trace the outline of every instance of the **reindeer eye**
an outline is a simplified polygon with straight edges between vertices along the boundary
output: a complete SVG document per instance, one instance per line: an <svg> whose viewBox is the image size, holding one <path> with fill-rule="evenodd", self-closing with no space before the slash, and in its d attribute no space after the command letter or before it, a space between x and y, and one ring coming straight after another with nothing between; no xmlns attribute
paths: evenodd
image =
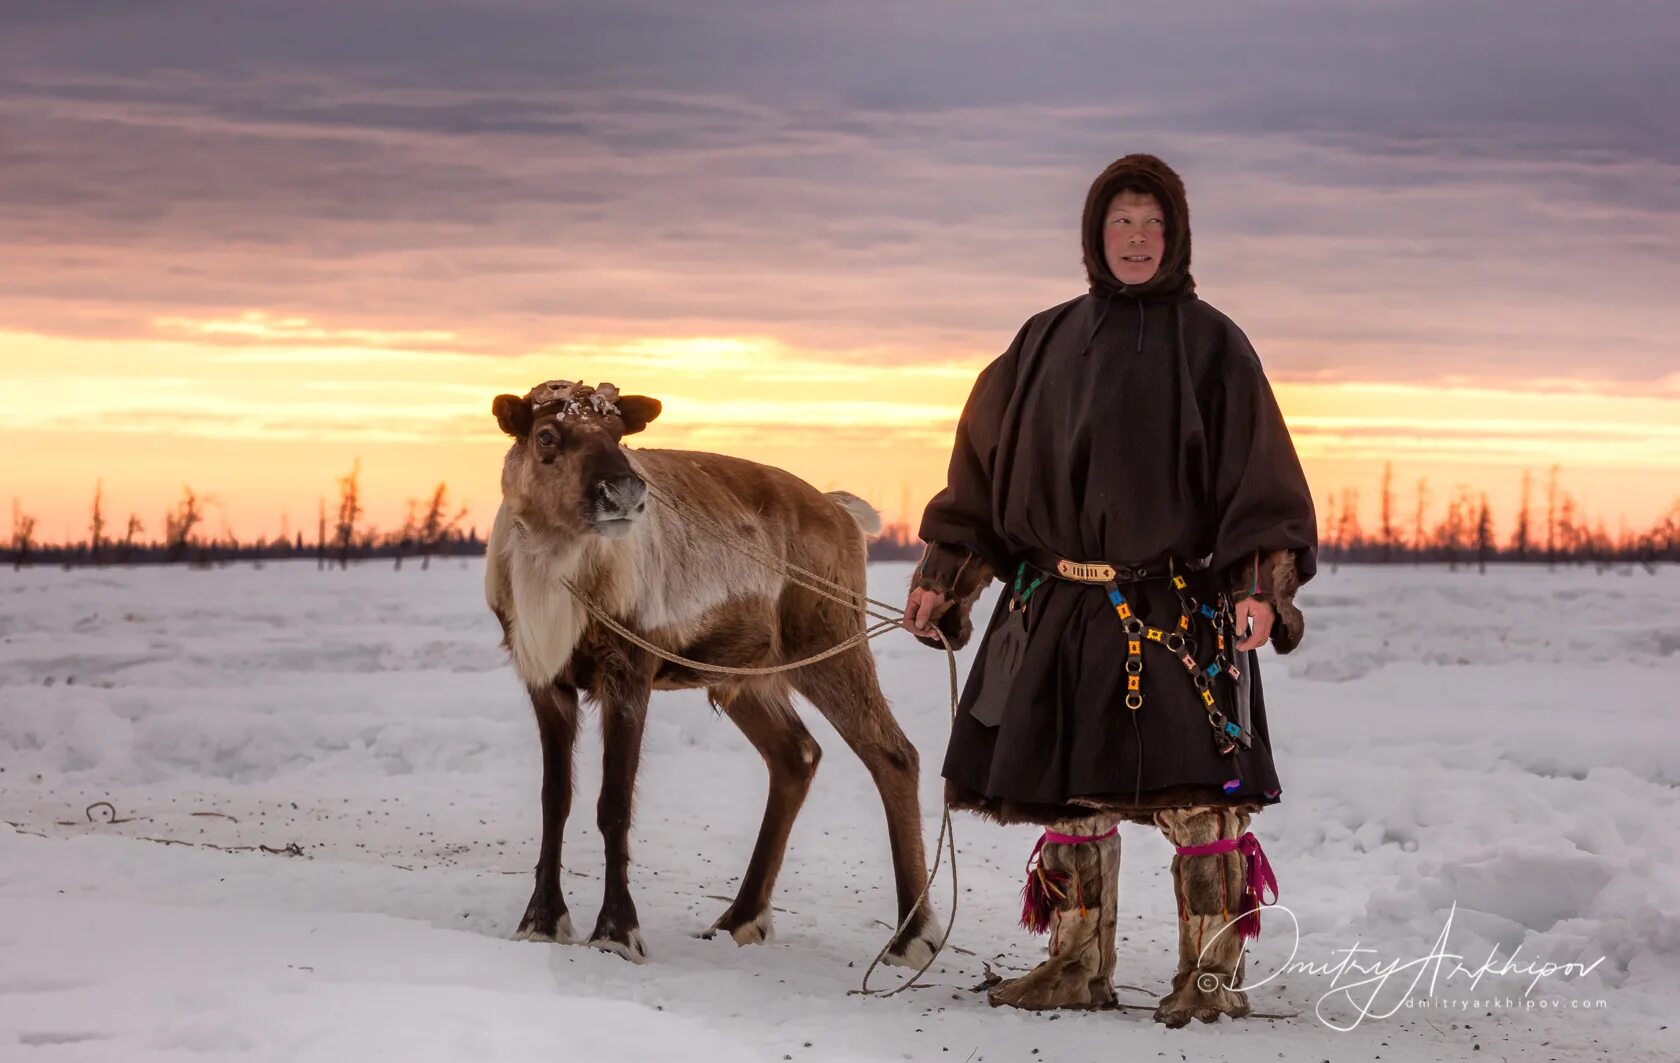
<svg viewBox="0 0 1680 1063"><path fill-rule="evenodd" d="M543 446L554 446L558 441L558 437L556 433L548 428L544 428L537 433L537 442Z"/></svg>

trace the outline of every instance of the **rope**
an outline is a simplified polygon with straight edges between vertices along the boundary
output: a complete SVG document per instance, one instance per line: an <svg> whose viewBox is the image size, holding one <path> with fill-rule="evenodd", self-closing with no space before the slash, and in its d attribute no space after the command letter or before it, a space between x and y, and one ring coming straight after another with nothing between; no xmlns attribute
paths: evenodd
<svg viewBox="0 0 1680 1063"><path fill-rule="evenodd" d="M900 619L903 611L899 606L872 598L785 559L739 535L716 518L681 499L667 494L644 475L649 495L691 521L704 527L725 544L759 561L767 567L800 586L841 603L855 606L878 619ZM871 612L870 605L880 612Z"/></svg>
<svg viewBox="0 0 1680 1063"><path fill-rule="evenodd" d="M591 616L621 637L656 657L697 671L736 676L762 676L791 671L831 658L902 626L902 611L892 604L874 599L778 556L733 531L716 518L663 491L643 473L649 495L731 548L756 560L791 583L836 602L854 607L877 622L823 652L796 661L761 667L726 666L686 658L653 643L623 625L565 576L558 577ZM941 827L934 847L935 858L922 893L866 969L859 988L853 994L889 997L912 987L930 967L949 941L956 917L958 894L955 844L948 804L942 803ZM869 979L891 947L926 904L947 849L950 856L951 899L950 912L944 932L927 960L905 981L887 992L869 988ZM934 630L947 655L951 717L955 720L959 698L956 655L942 631Z"/></svg>
<svg viewBox="0 0 1680 1063"><path fill-rule="evenodd" d="M764 676L798 669L831 658L902 624L900 620L882 620L840 643L822 652L799 660L778 665L757 667L729 666L690 659L666 650L647 640L615 620L565 576L561 575L559 579L597 620L620 636L643 649L667 661L704 672L742 676Z"/></svg>
<svg viewBox="0 0 1680 1063"><path fill-rule="evenodd" d="M949 803L942 800L941 828L934 847L935 858L921 896L870 963L855 994L890 997L911 987L931 966L948 942L954 926L958 901L958 885L954 834L952 830ZM893 989L883 992L869 989L869 978L882 961L892 943L904 930L929 896L947 848L950 856L951 902L947 923L939 942L928 958L914 974ZM958 685L955 653L943 633L936 628L936 633L947 655L951 711L954 722L958 703Z"/></svg>

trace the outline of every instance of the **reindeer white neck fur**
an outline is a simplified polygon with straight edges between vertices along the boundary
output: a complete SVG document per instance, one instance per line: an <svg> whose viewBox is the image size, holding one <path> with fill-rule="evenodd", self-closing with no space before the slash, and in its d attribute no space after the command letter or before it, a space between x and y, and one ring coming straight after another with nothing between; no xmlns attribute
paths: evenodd
<svg viewBox="0 0 1680 1063"><path fill-rule="evenodd" d="M587 623L587 612L560 580L563 575L618 620L642 632L661 632L678 644L697 636L700 618L732 597L778 598L785 580L748 557L717 542L707 530L693 527L682 515L654 502L626 537L613 540L588 533L565 538L528 530L506 499L498 511L487 553L486 596L492 608L511 602L510 649L515 669L527 686L540 687L552 682L567 664ZM657 486L669 482L674 460L670 453L625 450L636 473ZM761 549L771 546L745 509L722 517L729 525L754 528L749 535Z"/></svg>

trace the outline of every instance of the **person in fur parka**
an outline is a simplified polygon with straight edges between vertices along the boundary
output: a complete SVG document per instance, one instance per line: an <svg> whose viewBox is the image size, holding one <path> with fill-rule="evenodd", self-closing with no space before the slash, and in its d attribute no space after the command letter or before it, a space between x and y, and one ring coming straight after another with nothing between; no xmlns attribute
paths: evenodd
<svg viewBox="0 0 1680 1063"><path fill-rule="evenodd" d="M993 985L991 1003L1031 1008L1111 1005L1121 820L1153 824L1173 842L1180 934L1178 971L1155 1016L1168 1025L1247 1014L1242 985L1242 938L1257 933L1259 898L1271 872L1248 826L1252 815L1281 797L1255 651L1268 641L1282 654L1300 642L1304 624L1292 596L1316 571L1316 521L1308 485L1261 364L1242 330L1194 292L1188 203L1178 174L1152 155L1127 155L1105 169L1088 190L1081 229L1089 293L1028 318L1006 351L981 372L958 423L946 486L927 505L918 534L927 545L906 605L905 625L929 645L963 645L971 634L970 606L995 575L1006 582L966 682L944 764L948 803L1006 823L1033 823L1047 828L1031 858L1023 924L1050 930L1050 958L1029 974Z"/></svg>

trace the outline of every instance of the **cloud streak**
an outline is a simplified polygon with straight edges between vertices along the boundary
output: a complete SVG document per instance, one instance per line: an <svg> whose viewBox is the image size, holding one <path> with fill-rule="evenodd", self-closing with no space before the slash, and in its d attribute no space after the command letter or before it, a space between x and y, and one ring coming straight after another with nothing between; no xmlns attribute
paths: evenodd
<svg viewBox="0 0 1680 1063"><path fill-rule="evenodd" d="M231 4L212 29L187 4L72 5L57 17L6 17L0 252L31 267L0 298L0 322L46 333L145 337L157 318L310 317L327 329L450 332L464 349L506 355L581 333L762 334L815 353L866 349L883 365L977 361L1001 348L1023 316L1081 290L1074 219L1089 175L1120 150L1158 148L1190 176L1203 292L1248 328L1277 377L1433 381L1455 372L1510 385L1540 373L1634 389L1668 371L1680 316L1668 295L1680 281L1679 119L1660 95L1662 61L1680 41L1680 16L1635 4L1613 37L1602 15L1516 4L1353 9L1331 4L1220 5L1122 18L1103 4L1017 19L946 5L789 11L757 5L482 5L469 14L423 2L377 13L303 0L289 5Z"/></svg>

